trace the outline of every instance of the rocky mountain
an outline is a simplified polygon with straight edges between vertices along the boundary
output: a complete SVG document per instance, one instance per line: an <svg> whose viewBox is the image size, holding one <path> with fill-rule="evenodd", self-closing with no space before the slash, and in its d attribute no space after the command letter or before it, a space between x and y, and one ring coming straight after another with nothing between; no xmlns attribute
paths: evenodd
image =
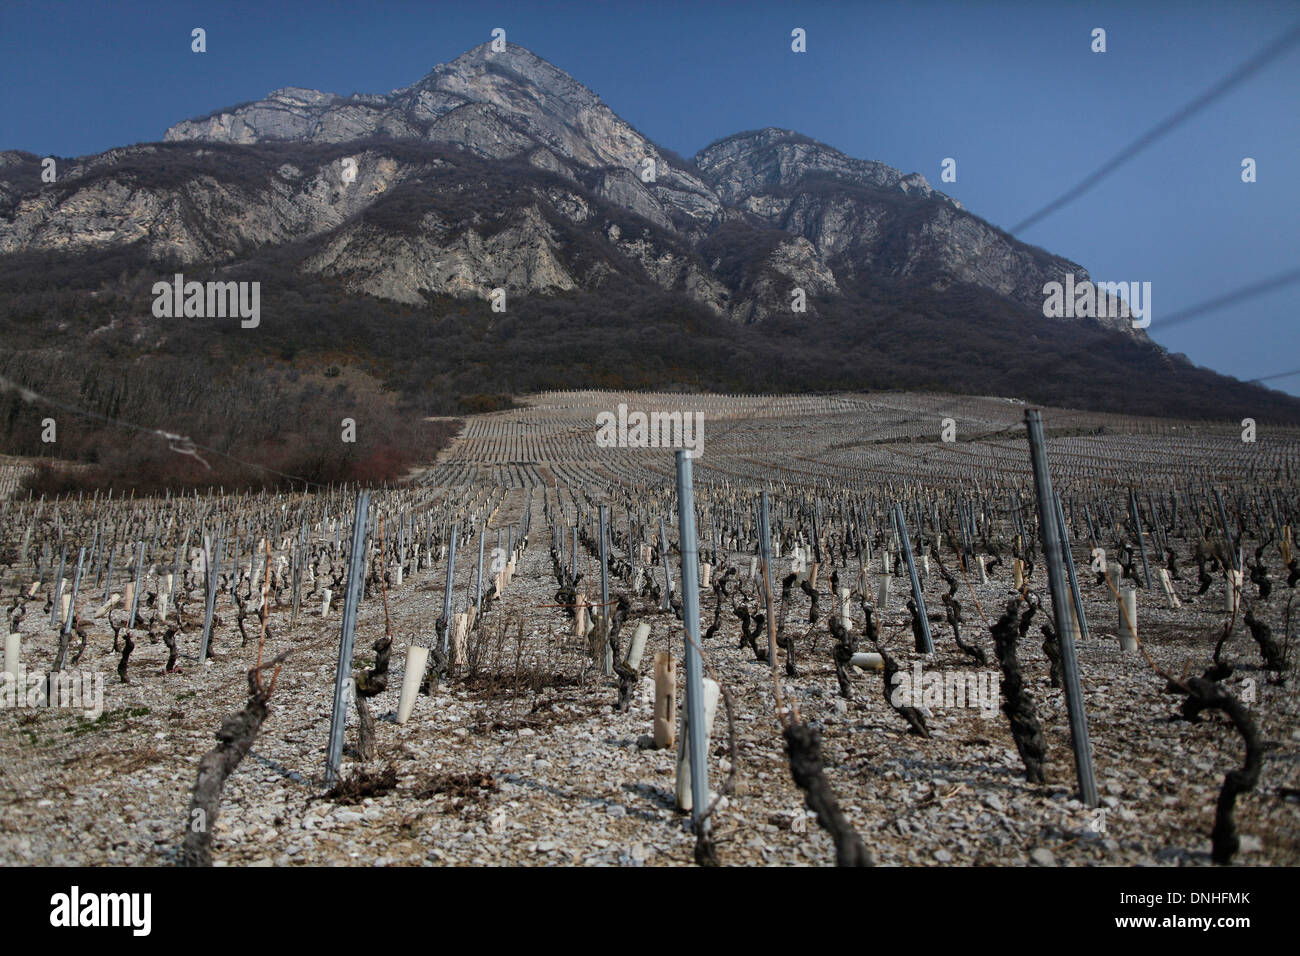
<svg viewBox="0 0 1300 956"><path fill-rule="evenodd" d="M970 283L1039 309L1043 282L1088 274L1076 264L1024 245L967 212L917 174L850 157L791 131L769 129L727 137L686 162L653 144L569 75L516 44L496 53L485 43L406 88L387 94L342 96L294 87L169 128L163 141L64 163L55 189L32 189L31 157L7 153L0 168L0 252L145 242L154 255L174 255L187 262L235 258L265 246L329 234L326 242L301 263L304 271L346 276L353 290L412 303L426 294L483 297L494 287L530 293L589 287L615 265L577 270L562 246L571 226L594 236L663 289L679 290L719 315L750 322L790 308L790 291L798 286L814 299L878 277L919 278L941 289L953 282ZM407 188L474 191L458 178L470 165L463 159L395 150L398 145L444 146L483 160L526 164L547 176L521 176L510 206L485 230L469 229L431 209L411 230L379 229L362 214ZM700 247L727 225L738 223L763 234L732 282L718 274L725 260ZM206 144L250 146L238 163L251 176L230 176L230 154L211 151ZM608 205L645 220L630 231L603 210ZM269 167L268 157L289 159Z"/></svg>
<svg viewBox="0 0 1300 956"><path fill-rule="evenodd" d="M1083 266L1016 240L912 173L853 157L794 132L771 128L728 135L687 160L657 146L566 73L515 44L499 52L486 43L392 93L345 96L294 87L170 127L162 140L56 162L57 176L47 183L41 158L18 150L0 153L0 319L11 323L6 345L87 342L142 361L166 351L238 364L259 356L325 356L320 362L373 362L385 386L428 409L444 410L469 394L584 384L740 388L928 387L1001 394L1115 410L1126 410L1134 377L1161 398L1138 409L1222 416L1265 409L1300 418L1300 404L1274 392L1223 379L1164 352L1126 319L1043 318L1044 284L1089 277ZM227 344L219 331L153 319L147 289L174 270L262 282L265 319L258 336ZM435 328L443 346L427 354L385 339L362 315L412 330ZM505 290L505 315L487 306L493 290ZM473 353L472 374L456 363ZM791 308L801 291L807 312Z"/></svg>

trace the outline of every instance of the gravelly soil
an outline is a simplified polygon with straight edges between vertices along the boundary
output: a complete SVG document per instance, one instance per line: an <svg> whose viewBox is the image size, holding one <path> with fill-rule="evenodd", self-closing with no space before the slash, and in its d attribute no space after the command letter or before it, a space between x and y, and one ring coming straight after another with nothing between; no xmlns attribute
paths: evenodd
<svg viewBox="0 0 1300 956"><path fill-rule="evenodd" d="M344 773L395 767L396 787L351 805L320 798L339 627L338 606L322 621L317 610L290 635L287 608L274 613L266 655L296 649L280 675L262 735L226 786L214 842L216 865L477 864L688 865L695 839L674 804L674 754L637 746L651 728L650 662L656 650L683 651L673 619L638 600L631 616L654 621L639 693L627 714L613 713L616 686L592 667L555 600L549 555L534 541L507 591L470 638L478 669L465 668L433 697L421 697L408 724L394 722L407 643L430 636L442 602L443 565L419 572L391 594L395 641L389 689L371 702L378 721L378 757L363 768L349 752ZM809 631L798 643L800 675L782 679L804 718L821 728L828 776L850 821L882 865L1209 865L1209 834L1222 775L1242 761L1242 740L1222 716L1208 716L1199 726L1172 720L1180 702L1139 655L1119 652L1111 593L1084 582L1092 633L1079 652L1102 808L1091 811L1073 798L1074 771L1062 692L1051 688L1038 637L1022 643L1020 651L1048 744L1047 786L1028 786L1003 714L962 707L929 708L930 741L912 736L885 702L880 672L859 672L853 701L839 699L825 619L807 627L807 598L797 594L787 625ZM141 640L130 661L131 684L118 684L110 631L100 623L78 668L105 674L103 717L91 722L68 710L16 709L0 715L0 864L171 864L180 841L197 765L224 716L242 707L253 646L243 647L223 599L211 663L196 667L197 633L183 636L180 673L162 674L167 648ZM739 648L739 624L727 614L704 650L735 698L739 783L714 816L723 864L826 865L834 851L792 783L775 719L770 668ZM1270 684L1248 635L1240 628L1228 649L1239 670L1226 684L1247 696L1269 749L1258 788L1237 801L1243 865L1300 864L1300 710L1293 682ZM1155 662L1174 673L1203 671L1222 623L1223 584L1196 600L1182 583L1183 611L1168 611L1155 593L1139 592L1141 628ZM49 668L56 640L43 615L31 614L23 624L25 665L35 671ZM976 666L956 648L946 624L934 623L936 652L924 668L966 670ZM884 616L890 649L911 667L911 635L897 596ZM375 599L362 604L356 646L359 665L383 630L383 606ZM1009 569L1000 568L988 586L974 588L985 615L992 620L1012 594ZM710 747L711 781L717 787L726 771L727 721L720 713ZM992 641L965 591L966 634L991 654ZM1282 585L1267 603L1266 618L1280 637L1289 591ZM924 585L932 614L946 588L936 573ZM499 521L517 516L523 493L513 491ZM713 620L712 591L702 597L704 621ZM350 712L346 742L355 744L355 712ZM462 567L456 581L463 595L470 573ZM539 499L532 527L543 528ZM1046 591L1041 567L1032 584Z"/></svg>

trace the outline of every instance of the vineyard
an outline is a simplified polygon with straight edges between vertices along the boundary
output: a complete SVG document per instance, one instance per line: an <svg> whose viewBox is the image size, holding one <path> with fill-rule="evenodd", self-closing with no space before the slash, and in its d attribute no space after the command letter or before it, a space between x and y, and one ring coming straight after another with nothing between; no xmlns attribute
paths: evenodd
<svg viewBox="0 0 1300 956"><path fill-rule="evenodd" d="M765 396L578 391L531 394L509 411L471 416L453 444L398 486L139 498L109 492L45 498L20 490L25 463L7 459L0 517L0 594L8 621L5 705L0 713L0 863L70 865L695 865L1295 865L1300 862L1300 704L1295 696L1294 603L1300 568L1292 537L1300 512L1300 429L1139 418L1045 407L1039 417L1014 400L914 393ZM638 411L703 416L694 458L667 447L601 447L595 422L621 404Z"/></svg>

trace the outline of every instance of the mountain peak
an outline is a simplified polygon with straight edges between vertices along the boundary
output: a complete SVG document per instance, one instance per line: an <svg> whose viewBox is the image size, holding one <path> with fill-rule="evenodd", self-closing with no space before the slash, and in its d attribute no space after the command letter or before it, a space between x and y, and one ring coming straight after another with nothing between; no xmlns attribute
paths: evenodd
<svg viewBox="0 0 1300 956"><path fill-rule="evenodd" d="M798 132L775 127L734 133L709 145L694 156L696 165L716 187L725 202L732 203L770 190L788 188L812 177L831 178L876 189L899 190L911 196L939 198L960 209L960 204L933 188L924 177L916 173L906 174L884 163L853 158L828 145Z"/></svg>
<svg viewBox="0 0 1300 956"><path fill-rule="evenodd" d="M481 76L488 72L511 73L540 88L570 91L577 87L593 100L599 99L593 92L551 62L516 43L507 43L503 51L493 51L490 41L472 48L451 61L438 65L421 80L406 89L423 88L437 84L438 78L450 76Z"/></svg>
<svg viewBox="0 0 1300 956"><path fill-rule="evenodd" d="M490 42L478 45L448 63L440 64L418 82L385 95L355 95L349 98L293 87L278 90L262 100L219 111L209 116L176 124L165 132L167 141L209 140L248 144L261 141L340 142L377 137L453 143L494 159L529 153L539 146L593 168L614 165L635 168L646 156L658 158L659 150L609 109L594 92L548 61L518 44L508 43L504 51L493 51Z"/></svg>
<svg viewBox="0 0 1300 956"><path fill-rule="evenodd" d="M830 148L824 144L796 131L772 126L759 129L740 131L720 138L701 150L700 154L706 153L723 144L735 141L742 142L758 147L786 141L799 142Z"/></svg>

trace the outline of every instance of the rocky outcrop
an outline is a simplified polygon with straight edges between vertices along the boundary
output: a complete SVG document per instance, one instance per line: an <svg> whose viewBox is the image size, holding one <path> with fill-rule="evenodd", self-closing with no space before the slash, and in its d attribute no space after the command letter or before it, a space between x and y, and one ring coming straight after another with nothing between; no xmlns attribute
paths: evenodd
<svg viewBox="0 0 1300 956"><path fill-rule="evenodd" d="M226 260L246 255L259 248L309 238L335 228L404 178L419 171L385 156L361 151L353 156L358 168L357 181L344 183L339 162L304 168L291 164L255 163L252 174L234 182L223 174L220 158L196 152L183 157L192 163L192 174L173 186L141 179L140 169L177 160L152 146L117 151L116 163L69 164L55 186L22 196L7 220L0 220L0 253L32 249L82 250L110 244L144 243L154 258L176 258L184 262Z"/></svg>
<svg viewBox="0 0 1300 956"><path fill-rule="evenodd" d="M508 293L544 293L573 289L578 284L566 268L554 233L535 207L528 207L513 216L506 227L487 236L472 229L461 229L432 215L426 217L416 235L391 234L365 225L352 225L333 234L320 252L304 261L305 270L341 278L355 291L413 304L424 302L423 294L487 298L496 287Z"/></svg>
<svg viewBox="0 0 1300 956"><path fill-rule="evenodd" d="M695 163L722 200L729 205L741 205L748 198L776 189L793 186L811 178L831 179L881 190L892 190L917 198L939 197L955 205L954 201L931 188L920 174L907 175L882 163L851 158L828 146L791 131L769 128L729 136L707 147L695 156Z"/></svg>
<svg viewBox="0 0 1300 956"><path fill-rule="evenodd" d="M923 280L940 289L959 281L981 286L1036 310L1042 308L1044 283L1062 280L1067 272L1082 282L1089 274L1077 264L1026 245L965 211L958 202L931 187L919 173L906 175L884 164L854 159L796 133L776 128L734 135L711 145L694 157L699 170L725 203L737 206L772 227L806 239L844 281L879 275Z"/></svg>

